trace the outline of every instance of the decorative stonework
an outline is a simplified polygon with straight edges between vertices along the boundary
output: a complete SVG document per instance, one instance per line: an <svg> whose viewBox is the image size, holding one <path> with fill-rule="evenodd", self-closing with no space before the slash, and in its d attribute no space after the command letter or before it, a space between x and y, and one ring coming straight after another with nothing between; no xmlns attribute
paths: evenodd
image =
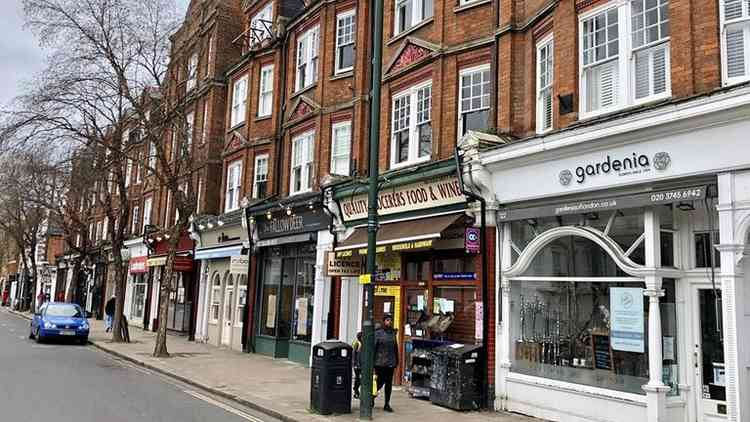
<svg viewBox="0 0 750 422"><path fill-rule="evenodd" d="M237 133L233 132L229 141L225 148L225 154L233 152L242 148L245 143L244 139Z"/></svg>
<svg viewBox="0 0 750 422"><path fill-rule="evenodd" d="M309 104L304 101L300 101L290 117L290 120L294 121L295 120L300 119L304 117L313 112L313 108Z"/></svg>
<svg viewBox="0 0 750 422"><path fill-rule="evenodd" d="M394 72L409 66L429 56L432 53L426 48L409 43L401 52L391 68L391 72Z"/></svg>

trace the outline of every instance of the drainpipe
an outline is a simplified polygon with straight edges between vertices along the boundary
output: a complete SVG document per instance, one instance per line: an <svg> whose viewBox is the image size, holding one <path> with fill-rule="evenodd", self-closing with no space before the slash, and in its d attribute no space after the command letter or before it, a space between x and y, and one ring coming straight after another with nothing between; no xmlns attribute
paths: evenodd
<svg viewBox="0 0 750 422"><path fill-rule="evenodd" d="M471 200L480 202L481 210L480 239L482 274L483 274L482 287L483 310L482 331L483 347L482 353L485 363L481 366L482 370L482 384L481 398L482 408L488 408L488 399L489 373L488 369L489 357L488 349L489 335L489 320L490 310L487 305L489 302L489 291L487 283L489 270L487 245L486 236L486 200L481 196L466 188L463 182L462 170L458 146L454 150L454 156L460 189L465 196Z"/></svg>
<svg viewBox="0 0 750 422"><path fill-rule="evenodd" d="M498 101L498 82L499 58L500 34L497 28L499 28L500 6L499 0L493 0L493 5L494 19L493 26L495 30L493 46L491 57L491 66L490 73L492 77L490 91L494 94L491 96L490 115L488 123L490 126L496 129L499 127Z"/></svg>
<svg viewBox="0 0 750 422"><path fill-rule="evenodd" d="M274 192L276 196L280 195L281 185L281 179L282 173L280 164L283 158L283 138L285 130L283 128L284 116L287 105L287 95L286 90L288 54L289 31L285 24L283 38L280 44L281 59L280 74L280 105L277 118L277 127L278 135L275 140L276 144L276 158L275 179L274 183L275 187Z"/></svg>

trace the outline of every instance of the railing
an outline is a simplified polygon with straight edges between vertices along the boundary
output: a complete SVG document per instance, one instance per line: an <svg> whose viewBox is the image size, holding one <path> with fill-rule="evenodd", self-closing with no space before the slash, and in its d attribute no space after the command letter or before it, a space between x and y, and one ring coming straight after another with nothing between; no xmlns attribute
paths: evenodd
<svg viewBox="0 0 750 422"><path fill-rule="evenodd" d="M240 47L243 55L249 52L264 48L271 44L278 38L272 21L261 19L257 19L252 22L249 28L232 41L232 44Z"/></svg>

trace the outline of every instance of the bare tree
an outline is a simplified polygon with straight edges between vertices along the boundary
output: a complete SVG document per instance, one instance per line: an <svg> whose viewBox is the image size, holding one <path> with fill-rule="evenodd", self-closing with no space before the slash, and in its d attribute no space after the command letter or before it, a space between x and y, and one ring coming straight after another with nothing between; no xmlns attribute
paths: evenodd
<svg viewBox="0 0 750 422"><path fill-rule="evenodd" d="M64 134L65 138L83 145L95 145L106 151L99 167L114 190L106 189L99 202L111 221L122 222L110 225L116 285L116 316L112 340L121 342L119 326L124 305L126 269L119 254L125 239L124 223L129 220L129 203L125 169L129 160L146 169L151 179L169 191L179 213L175 223L157 230L170 236L167 260L161 283L158 332L154 356L167 356L166 335L168 299L172 289L173 266L180 236L187 231L196 203L193 174L200 164L191 155L192 122L187 122L184 96L163 95L174 91L171 81L178 80L176 67L169 68L170 36L178 24L174 0L24 0L27 23L39 36L43 46L52 51L49 66L13 113L12 123L5 127L6 138L21 139L25 142L37 142ZM122 135L129 130L137 130L140 135L134 142ZM179 152L165 142L173 136L179 141ZM145 144L148 154L138 154Z"/></svg>

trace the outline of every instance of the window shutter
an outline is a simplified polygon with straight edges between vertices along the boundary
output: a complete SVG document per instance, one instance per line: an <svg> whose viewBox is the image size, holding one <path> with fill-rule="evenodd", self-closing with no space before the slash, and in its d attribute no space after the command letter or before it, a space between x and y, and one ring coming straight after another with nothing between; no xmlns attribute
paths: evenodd
<svg viewBox="0 0 750 422"><path fill-rule="evenodd" d="M727 67L727 75L729 78L742 77L746 76L745 50L746 50L744 34L744 29L742 26L736 27L730 27L732 26L726 28L726 45Z"/></svg>
<svg viewBox="0 0 750 422"><path fill-rule="evenodd" d="M587 92L587 111L594 111L617 104L618 100L618 61L614 60L607 63L596 66L588 69L586 74Z"/></svg>
<svg viewBox="0 0 750 422"><path fill-rule="evenodd" d="M666 61L667 59L667 45L662 45L655 48L638 52L635 56L635 98L640 99L666 92L667 88L667 75L668 69Z"/></svg>
<svg viewBox="0 0 750 422"><path fill-rule="evenodd" d="M743 17L742 16L742 0L724 0L724 19L729 20Z"/></svg>
<svg viewBox="0 0 750 422"><path fill-rule="evenodd" d="M666 63L667 49L665 45L652 51L652 66L653 88L653 94L660 94L666 92L667 86L667 67Z"/></svg>
<svg viewBox="0 0 750 422"><path fill-rule="evenodd" d="M636 54L635 59L635 94L636 100L650 96L649 69L649 61L650 56L649 51L643 51Z"/></svg>
<svg viewBox="0 0 750 422"><path fill-rule="evenodd" d="M544 110L543 109L544 117L544 130L548 129L552 127L553 109L552 92L552 88L548 88L544 94L543 104Z"/></svg>

